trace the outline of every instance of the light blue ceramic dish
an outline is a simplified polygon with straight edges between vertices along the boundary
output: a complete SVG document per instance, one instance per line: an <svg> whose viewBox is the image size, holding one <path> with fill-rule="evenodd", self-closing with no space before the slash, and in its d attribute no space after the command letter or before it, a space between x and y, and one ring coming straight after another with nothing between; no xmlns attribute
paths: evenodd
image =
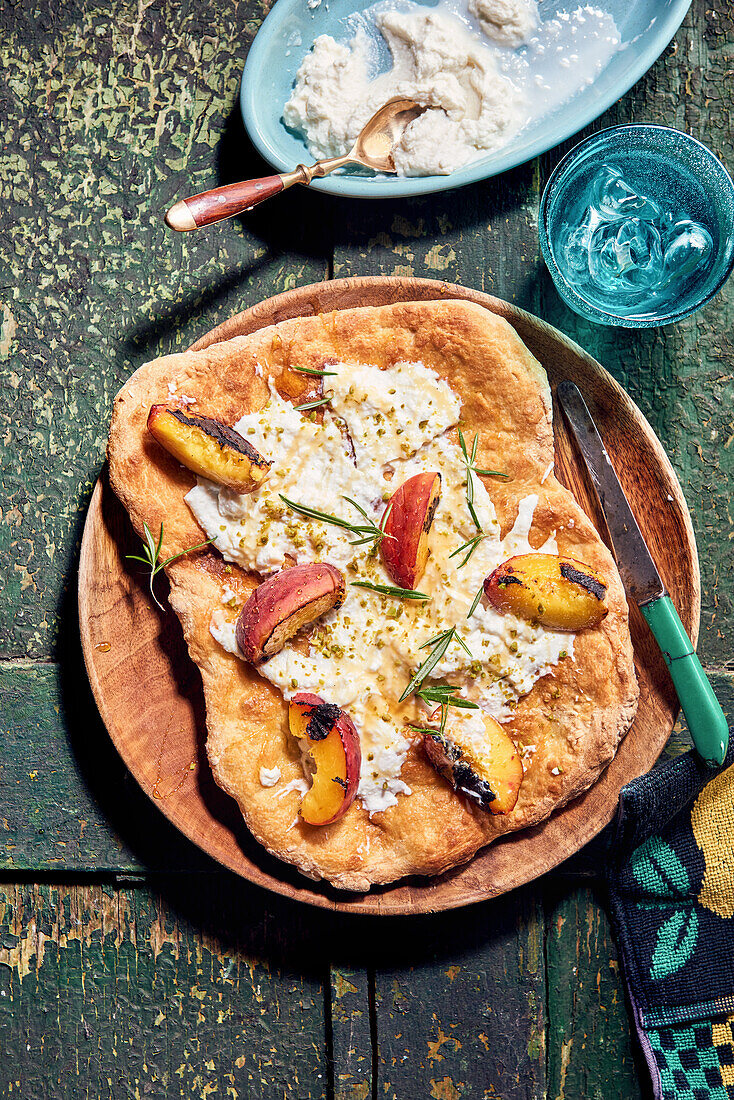
<svg viewBox="0 0 734 1100"><path fill-rule="evenodd" d="M536 119L502 149L450 175L409 178L355 175L345 172L312 182L311 187L331 194L361 198L409 197L460 187L506 171L550 149L593 121L618 99L648 70L676 33L692 0L600 0L599 5L613 17L621 34L622 45L592 83L561 106ZM312 162L303 141L286 129L281 117L301 60L317 36L324 33L345 41L351 36L346 21L354 13L372 6L376 0L323 0L317 8L309 9L306 0L278 0L260 29L247 57L240 90L240 105L246 129L258 152L279 171L288 171L301 162ZM546 19L561 11L570 11L579 5L556 0L540 0L541 17ZM426 0L425 7L435 7L437 0Z"/></svg>

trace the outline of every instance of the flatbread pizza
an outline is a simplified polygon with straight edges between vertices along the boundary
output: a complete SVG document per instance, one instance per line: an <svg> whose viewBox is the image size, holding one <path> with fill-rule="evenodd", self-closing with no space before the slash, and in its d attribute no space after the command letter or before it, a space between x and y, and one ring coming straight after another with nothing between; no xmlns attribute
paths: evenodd
<svg viewBox="0 0 734 1100"><path fill-rule="evenodd" d="M248 827L264 848L309 876L357 892L413 874L434 875L464 862L502 834L537 824L592 784L612 758L635 714L637 695L626 600L612 557L574 498L553 476L552 408L546 374L507 322L474 303L446 300L360 308L291 320L199 350L160 358L139 368L115 399L108 449L111 482L139 534L162 538L161 558L183 555L167 566L171 601L204 684L208 756L216 782L236 800Z"/></svg>

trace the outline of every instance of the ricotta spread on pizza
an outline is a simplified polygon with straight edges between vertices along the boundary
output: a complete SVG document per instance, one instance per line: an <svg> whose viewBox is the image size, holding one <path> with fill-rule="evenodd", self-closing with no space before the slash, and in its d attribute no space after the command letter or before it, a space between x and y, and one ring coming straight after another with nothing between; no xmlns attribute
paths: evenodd
<svg viewBox="0 0 734 1100"><path fill-rule="evenodd" d="M260 411L244 415L233 427L273 464L267 478L254 493L243 495L201 478L185 498L195 517L226 560L266 577L288 565L325 561L343 570L347 582L345 602L315 623L306 641L295 638L257 668L289 700L299 692L314 692L348 712L360 735L362 759L358 796L370 814L385 810L411 791L400 774L415 733L398 714L400 697L429 650L424 645L440 633L455 627L453 640L431 671L431 680L449 680L460 697L475 702L481 710L452 710L452 726L461 723L465 737L484 738L483 711L502 723L539 678L573 652L574 633L549 629L506 612L501 613L476 598L487 575L510 556L536 551L558 553L553 535L540 547L531 547L528 539L538 495L522 497L513 527L503 537L483 478L470 469L462 448L448 433L460 425L461 402L447 383L421 362L400 362L385 370L362 363L338 361L323 380L323 419L313 410L298 410L271 387L270 399ZM286 500L357 524L364 523L357 506L377 525L396 486L424 471L441 473L441 497L430 531L428 564L418 586L427 600L400 599L357 585L391 583L374 541L356 546L353 531L294 512ZM234 635L239 606L227 588L211 618L210 633L227 650L241 657Z"/></svg>

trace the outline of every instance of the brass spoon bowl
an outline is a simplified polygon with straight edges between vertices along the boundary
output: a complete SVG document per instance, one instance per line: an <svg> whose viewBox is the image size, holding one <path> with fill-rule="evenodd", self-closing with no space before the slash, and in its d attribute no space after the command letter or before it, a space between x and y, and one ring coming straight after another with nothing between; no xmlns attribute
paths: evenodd
<svg viewBox="0 0 734 1100"><path fill-rule="evenodd" d="M164 218L169 227L180 232L186 232L227 219L252 208L257 204L298 183L308 186L313 178L321 178L346 165L356 164L379 172L394 174L396 170L393 158L393 149L407 126L427 109L409 98L394 97L379 108L362 129L350 151L344 156L326 159L309 166L300 164L291 172L226 185L179 201L168 210Z"/></svg>

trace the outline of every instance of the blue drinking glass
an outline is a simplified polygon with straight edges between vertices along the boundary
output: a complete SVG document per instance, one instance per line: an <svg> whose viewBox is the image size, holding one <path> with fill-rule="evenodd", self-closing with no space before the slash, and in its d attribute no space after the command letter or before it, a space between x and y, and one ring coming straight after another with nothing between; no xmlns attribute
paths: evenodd
<svg viewBox="0 0 734 1100"><path fill-rule="evenodd" d="M703 144L685 133L663 126L631 124L600 131L571 150L553 170L540 203L539 232L542 254L561 298L578 314L597 323L626 327L654 327L682 319L700 308L717 293L734 268L734 183L721 162ZM617 173L639 198L629 204L637 216L622 223L605 222L602 198L601 223L597 212L600 192L609 180L614 187ZM619 290L628 275L618 276L627 264L641 285L635 289ZM681 248L665 248L665 233L676 230ZM677 260L683 260L678 272L674 271Z"/></svg>

